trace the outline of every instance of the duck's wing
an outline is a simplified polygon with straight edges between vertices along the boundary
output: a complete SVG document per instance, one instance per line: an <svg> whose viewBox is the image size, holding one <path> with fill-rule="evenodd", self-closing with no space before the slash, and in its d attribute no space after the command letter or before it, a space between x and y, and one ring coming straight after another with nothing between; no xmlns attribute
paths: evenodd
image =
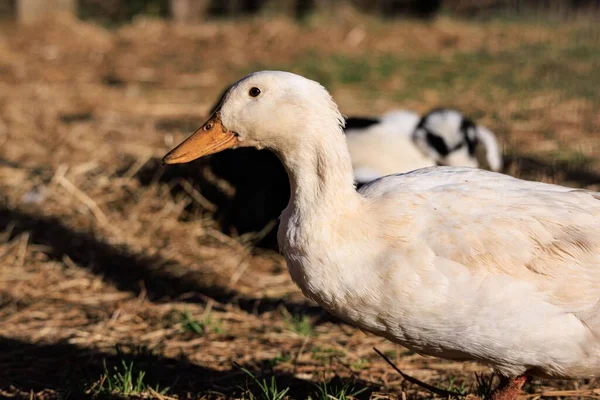
<svg viewBox="0 0 600 400"><path fill-rule="evenodd" d="M535 182L526 181L487 171L465 168L434 167L379 179L360 189L363 195L389 209L394 205L396 218L409 222L400 225L392 235L409 237L426 245L433 254L433 262L447 260L463 265L475 274L502 274L530 283L535 290L549 302L577 316L600 337L600 193Z"/></svg>

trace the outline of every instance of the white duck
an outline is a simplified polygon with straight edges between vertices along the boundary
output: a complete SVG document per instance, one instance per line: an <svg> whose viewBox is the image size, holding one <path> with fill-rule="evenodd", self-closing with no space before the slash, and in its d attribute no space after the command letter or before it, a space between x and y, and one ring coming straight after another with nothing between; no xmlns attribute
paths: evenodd
<svg viewBox="0 0 600 400"><path fill-rule="evenodd" d="M411 171L420 168L437 165L435 160L413 143L412 135L420 120L419 114L406 110L395 110L376 118L351 117L346 120L345 129L347 144L350 152L356 183L364 184L380 177L395 173Z"/></svg>
<svg viewBox="0 0 600 400"><path fill-rule="evenodd" d="M495 135L486 127L476 124L457 110L438 108L430 111L422 117L412 111L404 110L393 110L379 117L370 118L360 117L350 117L346 119L345 133L353 165L356 182L361 185L383 176L395 173L406 172L425 167L439 165L479 167L480 164L476 154L477 148L481 143L485 149L488 166L495 171L501 170L503 164L500 149Z"/></svg>
<svg viewBox="0 0 600 400"><path fill-rule="evenodd" d="M183 163L228 148L247 146L272 149L285 165L291 184L291 201L280 217L279 242L291 275L305 295L348 322L424 354L457 360L475 360L489 365L505 379L493 398L514 398L528 375L561 378L600 377L600 194L548 184L519 180L502 174L467 168L435 167L381 178L355 192L351 161L342 130L343 119L327 91L316 82L285 72L265 71L249 75L232 86L217 112L194 134L164 157L165 164Z"/></svg>
<svg viewBox="0 0 600 400"><path fill-rule="evenodd" d="M502 156L496 137L491 131L482 125L478 125L458 111L453 109L437 108L423 116L412 133L413 142L423 153L440 165L457 166L480 167L476 155L477 146L481 143L485 147L487 163L492 171L500 171L503 165Z"/></svg>

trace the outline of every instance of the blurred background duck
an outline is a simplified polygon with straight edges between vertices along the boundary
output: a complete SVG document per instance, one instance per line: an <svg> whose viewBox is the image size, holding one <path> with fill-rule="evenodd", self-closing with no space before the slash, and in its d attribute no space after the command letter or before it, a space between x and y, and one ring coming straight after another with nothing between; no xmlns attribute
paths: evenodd
<svg viewBox="0 0 600 400"><path fill-rule="evenodd" d="M215 114L199 130L163 158L166 164L182 163L232 147L270 148L284 164L291 182L291 198L281 217L278 239L291 276L303 293L333 314L357 326L422 354L455 360L471 360L487 364L504 379L491 398L495 400L515 399L528 375L557 378L600 377L600 193L523 180L479 169L450 167L428 168L378 179L355 191L351 159L342 129L344 121L329 93L318 83L288 72L266 71L249 75L233 86Z"/></svg>
<svg viewBox="0 0 600 400"><path fill-rule="evenodd" d="M367 118L363 117L347 117L345 127L346 139L351 156L355 179L359 186L383 176L436 165L435 160L416 146L413 141L412 136L420 120L419 115L409 110L395 110L378 117Z"/></svg>
<svg viewBox="0 0 600 400"><path fill-rule="evenodd" d="M347 117L345 131L354 169L355 179L359 186L382 176L410 171L420 168L437 165L479 167L485 165L494 171L500 171L503 165L501 150L494 134L484 126L476 124L459 111L454 109L436 108L421 116L409 110L395 110L378 117L369 118L359 117ZM484 151L486 156L482 163L479 159L478 150Z"/></svg>

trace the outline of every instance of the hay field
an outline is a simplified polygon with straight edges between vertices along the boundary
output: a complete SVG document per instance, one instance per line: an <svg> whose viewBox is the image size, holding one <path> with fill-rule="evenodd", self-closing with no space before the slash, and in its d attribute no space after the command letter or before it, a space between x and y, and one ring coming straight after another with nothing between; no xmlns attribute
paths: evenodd
<svg viewBox="0 0 600 400"><path fill-rule="evenodd" d="M303 298L288 276L282 257L273 251L253 246L266 232L226 236L213 216L218 205L209 200L197 181L213 178L225 196L235 188L213 176L181 176L163 169L157 160L201 123L223 88L246 72L262 69L288 69L325 83L346 115L370 115L400 106L422 112L439 105L456 106L494 130L505 147L506 174L600 190L600 28L591 21L507 20L472 22L443 17L431 22L384 22L343 9L334 20L316 16L301 25L282 18L206 22L195 27L176 27L164 21L142 19L112 31L63 16L23 27L3 23L0 48L0 397L36 399L107 397L171 399L276 398L432 398L430 394L405 381L372 350L377 347L407 373L434 386L472 394L486 388L475 376L488 370L478 365L425 358L340 322ZM535 380L525 388L530 393L584 396L600 381L554 382ZM258 383L268 385L266 397Z"/></svg>

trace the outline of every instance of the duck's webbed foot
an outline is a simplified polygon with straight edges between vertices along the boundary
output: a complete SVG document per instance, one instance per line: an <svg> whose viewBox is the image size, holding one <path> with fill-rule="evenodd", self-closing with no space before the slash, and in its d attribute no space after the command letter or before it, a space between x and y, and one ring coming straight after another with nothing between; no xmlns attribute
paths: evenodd
<svg viewBox="0 0 600 400"><path fill-rule="evenodd" d="M501 378L500 384L498 386L490 395L490 400L513 400L517 399L520 393L523 386L527 380L527 376L523 375L512 378Z"/></svg>

